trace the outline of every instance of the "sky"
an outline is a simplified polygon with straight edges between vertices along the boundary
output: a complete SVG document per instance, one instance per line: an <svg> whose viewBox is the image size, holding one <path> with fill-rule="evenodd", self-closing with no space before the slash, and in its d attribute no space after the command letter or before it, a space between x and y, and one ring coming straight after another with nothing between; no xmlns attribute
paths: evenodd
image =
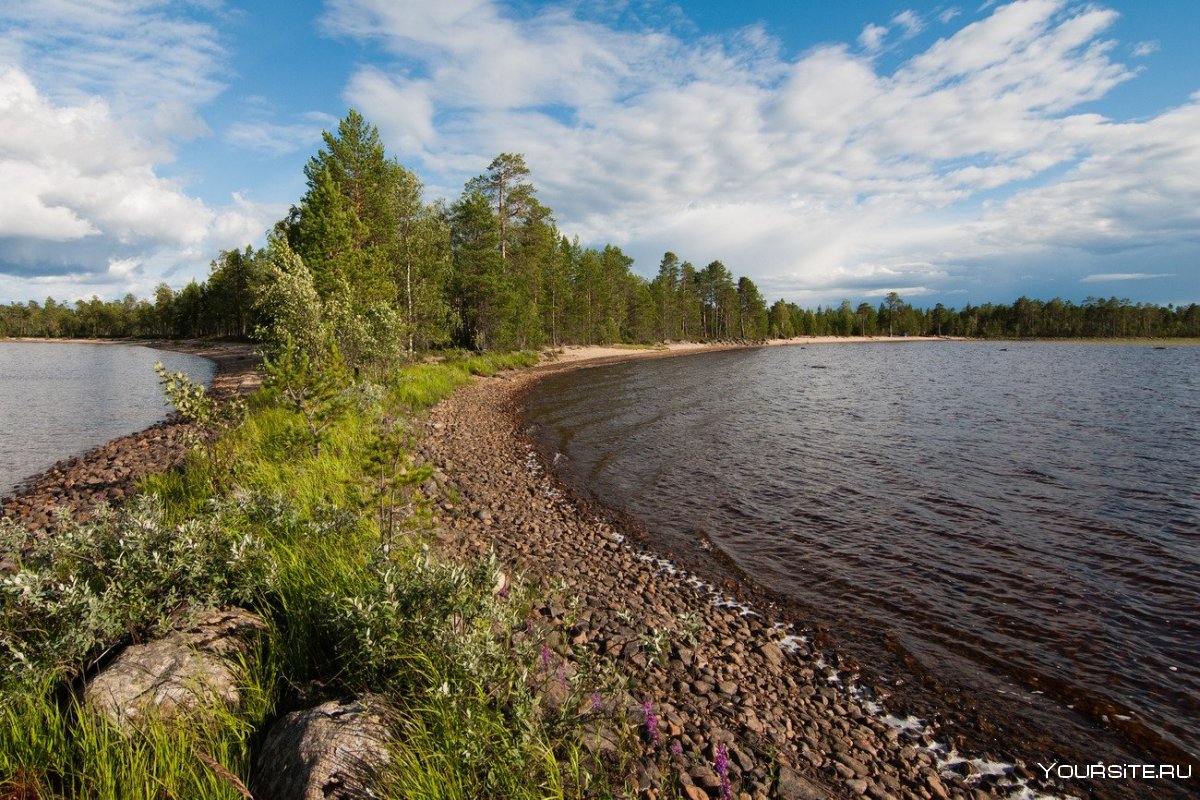
<svg viewBox="0 0 1200 800"><path fill-rule="evenodd" d="M809 305L878 299L893 290L918 306L1115 296L1160 304L1200 302L1200 4L1191 0L1122 1L886 2L581 0L568 4L487 0L35 0L0 4L0 301L149 296L157 284L203 280L220 250L264 243L265 233L305 192L303 166L351 106L379 128L390 154L423 178L427 199L452 199L500 152L524 153L541 200L554 210L560 230L587 245L617 244L649 278L667 249L700 266L719 258L734 274L752 276L766 297Z"/></svg>

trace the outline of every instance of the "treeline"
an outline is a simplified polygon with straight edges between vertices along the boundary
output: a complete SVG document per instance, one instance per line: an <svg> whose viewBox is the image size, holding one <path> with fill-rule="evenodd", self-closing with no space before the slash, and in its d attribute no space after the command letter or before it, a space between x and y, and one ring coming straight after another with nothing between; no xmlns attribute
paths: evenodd
<svg viewBox="0 0 1200 800"><path fill-rule="evenodd" d="M768 333L773 339L795 336L861 336L900 335L949 336L979 338L1113 338L1136 337L1200 337L1200 304L1162 306L1132 302L1128 299L1088 297L1081 305L1059 299L1044 301L1021 297L1011 305L999 304L967 305L958 310L939 303L928 309L917 308L905 302L894 292L876 307L864 302L855 307L846 299L838 305L810 310L779 300L770 308Z"/></svg>
<svg viewBox="0 0 1200 800"><path fill-rule="evenodd" d="M611 325L597 310L594 292L572 302L583 314L548 313L540 342L553 344L593 342L783 338L802 336L936 335L987 338L1200 337L1200 304L1159 306L1115 298L1087 298L1081 305L1058 299L1043 301L1020 298L1013 304L966 305L960 310L939 305L927 310L901 302L893 309L887 303L831 306L808 309L780 300L764 313L752 281L742 277L735 286L720 261L699 270L668 252L655 279L649 282L629 274L635 304L624 325ZM260 325L264 315L254 306L260 276L256 264L267 252L249 250L222 252L205 284L190 283L177 292L161 284L152 303L129 295L118 301L82 300L71 306L48 298L42 305L35 301L0 306L0 336L91 338L191 338L211 336L246 338ZM610 247L604 251L586 250L578 254L595 275L606 258L611 261L619 251ZM573 263L576 245L568 245Z"/></svg>
<svg viewBox="0 0 1200 800"><path fill-rule="evenodd" d="M917 309L893 294L877 307L865 302L808 310L780 300L769 309L751 278L735 276L718 260L699 268L668 251L650 281L631 271L633 261L617 247L585 248L559 231L551 210L540 202L522 155L502 153L451 202L426 200L420 178L387 155L377 130L352 109L306 165L307 191L269 234L266 248L225 251L212 261L209 278L176 291L160 284L152 300L127 296L120 301L32 302L0 306L0 336L91 337L256 337L271 345L291 344L314 353L335 350L350 366L380 366L431 348L448 346L479 350L527 349L550 345L673 340L756 340L804 335L1109 336L1200 336L1197 307L1134 305L1123 299L1037 302L1021 298L1012 305Z"/></svg>
<svg viewBox="0 0 1200 800"><path fill-rule="evenodd" d="M0 336L63 338L182 338L219 337L246 338L252 333L259 316L254 309L258 259L263 258L263 251L254 252L249 246L244 252L234 251L224 252L212 264L212 273L202 285L192 281L178 292L163 284L158 285L152 302L127 293L122 300L105 301L94 296L89 300L79 300L73 306L48 298L41 304L35 301L0 306Z"/></svg>
<svg viewBox="0 0 1200 800"><path fill-rule="evenodd" d="M160 285L152 301L129 296L120 302L81 301L73 307L53 302L14 304L0 309L0 336L258 337L277 344L287 340L305 350L333 346L350 365L382 363L426 349L447 346L481 350L530 348L571 343L646 342L668 338L756 340L767 336L767 308L750 278L735 278L719 260L699 269L668 253L652 282L632 272L633 261L616 246L585 248L559 231L551 210L539 200L522 155L501 154L450 203L425 200L420 178L387 155L376 128L352 110L306 165L307 193L270 232L266 248L223 252L213 261L209 278L176 291Z"/></svg>

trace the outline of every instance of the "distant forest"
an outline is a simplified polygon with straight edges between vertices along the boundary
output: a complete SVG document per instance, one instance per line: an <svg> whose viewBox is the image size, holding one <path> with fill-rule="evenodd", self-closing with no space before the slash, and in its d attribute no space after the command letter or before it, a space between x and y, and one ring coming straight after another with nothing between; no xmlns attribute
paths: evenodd
<svg viewBox="0 0 1200 800"><path fill-rule="evenodd" d="M633 261L614 245L585 249L558 229L551 210L540 202L522 155L502 153L450 203L424 200L420 178L387 155L376 128L352 110L306 165L307 192L271 230L266 248L223 251L212 261L208 279L175 290L162 283L152 299L81 300L72 305L48 300L0 306L0 336L48 337L247 338L334 346L348 363L381 365L431 348L522 349L551 345L678 340L757 340L805 335L938 335L995 338L1026 337L1200 337L1200 305L1158 307L1116 298L1073 301L1018 299L1010 305L916 308L893 293L877 306L865 302L807 309L779 300L769 308L751 278L735 278L719 260L700 268L668 251L650 281L631 271Z"/></svg>

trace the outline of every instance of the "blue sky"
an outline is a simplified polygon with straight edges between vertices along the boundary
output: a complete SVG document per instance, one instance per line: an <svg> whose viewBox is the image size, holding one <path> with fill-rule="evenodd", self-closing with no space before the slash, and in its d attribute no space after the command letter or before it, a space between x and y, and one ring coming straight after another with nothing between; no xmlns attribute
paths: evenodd
<svg viewBox="0 0 1200 800"><path fill-rule="evenodd" d="M554 209L561 229L588 244L618 243L649 276L667 248L700 265L715 259L756 280L767 296L811 304L879 298L893 289L917 304L1010 302L1017 297L1117 296L1158 303L1200 302L1200 50L1200 4L1191 0L1145 3L1037 0L973 3L659 2L640 0L548 4L486 0L336 0L297 2L39 0L0 7L0 301L150 293L157 283L203 278L219 249L255 243L304 191L302 165L351 105L379 126L390 151L425 180L428 199L451 198L499 152L524 152L543 201Z"/></svg>

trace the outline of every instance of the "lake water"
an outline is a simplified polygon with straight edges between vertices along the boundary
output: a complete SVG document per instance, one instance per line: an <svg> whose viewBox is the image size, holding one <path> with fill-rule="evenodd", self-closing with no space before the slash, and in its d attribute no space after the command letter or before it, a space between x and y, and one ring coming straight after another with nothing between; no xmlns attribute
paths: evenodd
<svg viewBox="0 0 1200 800"><path fill-rule="evenodd" d="M640 521L654 548L681 555L715 547L760 586L793 602L863 662L911 663L929 675L1018 708L1062 740L1096 735L1119 747L1093 756L1198 757L1200 742L1200 348L1085 344L944 342L855 344L768 348L618 364L551 376L530 395L527 410L532 433L560 476L576 490Z"/></svg>
<svg viewBox="0 0 1200 800"><path fill-rule="evenodd" d="M195 381L209 383L215 371L215 363L201 357L138 346L103 344L0 342L0 495L8 495L20 481L53 465L58 460L82 453L117 437L141 430L165 418L168 411L152 365L161 360L171 371L186 371Z"/></svg>

